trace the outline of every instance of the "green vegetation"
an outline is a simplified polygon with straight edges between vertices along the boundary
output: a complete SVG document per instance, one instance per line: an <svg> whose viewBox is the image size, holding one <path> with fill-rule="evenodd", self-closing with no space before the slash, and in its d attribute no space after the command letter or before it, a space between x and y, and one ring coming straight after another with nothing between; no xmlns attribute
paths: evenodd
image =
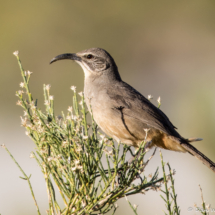
<svg viewBox="0 0 215 215"><path fill-rule="evenodd" d="M77 95L75 86L71 87L73 94L73 100L72 105L68 109L68 113L61 116L56 117L54 111L54 98L50 93L50 85L44 85L45 112L42 112L37 105L37 100L33 98L29 88L29 84L31 72L24 72L22 65L17 52L15 52L20 68L23 81L19 86L23 89L15 92L19 99L17 105L21 106L24 110L24 116L20 118L22 126L26 128L26 133L34 142L36 146L36 152L31 152L31 157L35 159L39 165L44 176L46 185L49 204L49 209L46 214L62 214L66 215L71 214L105 214L112 209L112 214L116 213L117 206L117 200L124 197L130 206L134 214L137 214L137 205L132 205L127 198L128 196L140 193L144 194L150 190L162 191L166 197L161 196L165 203L169 215L180 215L180 210L177 201L177 196L175 191L173 175L175 174L168 163L169 174L167 175L165 171L165 164L161 153L161 161L163 173L163 177L158 179L158 167L154 173L147 178L144 174L144 169L156 152L156 148L148 161L142 162L146 153L145 146L145 142L143 142L138 150L133 154L129 146L123 145L122 153L120 150L120 144L114 144L113 140L99 133L97 126L91 115L92 126L87 123L87 112L84 101L84 96L82 92ZM41 214L33 190L30 179L18 164L5 145L3 145L23 174L22 179L27 180L37 209L38 214ZM56 186L64 203L63 207L59 203L59 199L56 198ZM135 158L130 163L126 161L126 154L131 154ZM162 183L164 183L165 191L161 190ZM172 183L168 189L168 181ZM205 209L205 204L203 201L203 208Z"/></svg>

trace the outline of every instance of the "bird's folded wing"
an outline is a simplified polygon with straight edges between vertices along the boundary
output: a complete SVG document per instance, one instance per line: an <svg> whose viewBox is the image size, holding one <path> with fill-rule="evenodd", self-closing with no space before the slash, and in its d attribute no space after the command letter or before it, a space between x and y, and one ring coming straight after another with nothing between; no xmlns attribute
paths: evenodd
<svg viewBox="0 0 215 215"><path fill-rule="evenodd" d="M117 111L121 109L124 115L133 118L136 120L140 121L152 128L157 129L169 135L179 138L181 138L181 137L175 129L176 128L170 121L166 115L159 109L155 106L147 99L137 91L129 85L124 82L121 82L121 84L110 89L108 89L108 95L111 100L114 100L114 102L110 102L116 106L114 107Z"/></svg>

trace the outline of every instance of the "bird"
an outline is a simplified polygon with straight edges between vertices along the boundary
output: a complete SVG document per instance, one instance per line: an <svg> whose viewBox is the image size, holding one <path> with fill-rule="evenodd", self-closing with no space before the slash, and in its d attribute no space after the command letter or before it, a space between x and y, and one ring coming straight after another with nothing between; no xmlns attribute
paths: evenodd
<svg viewBox="0 0 215 215"><path fill-rule="evenodd" d="M176 128L162 110L154 105L139 92L127 83L122 80L116 64L112 56L105 50L101 48L91 48L80 52L62 54L55 57L50 61L50 64L57 61L67 59L74 61L81 66L85 74L84 87L84 95L87 106L95 121L103 132L117 141L138 148L144 140L151 142L150 147L159 147L163 149L180 152L189 152L189 154L193 155L214 172L215 172L215 163L194 147L191 142L203 140L200 138L183 138L176 130Z"/></svg>

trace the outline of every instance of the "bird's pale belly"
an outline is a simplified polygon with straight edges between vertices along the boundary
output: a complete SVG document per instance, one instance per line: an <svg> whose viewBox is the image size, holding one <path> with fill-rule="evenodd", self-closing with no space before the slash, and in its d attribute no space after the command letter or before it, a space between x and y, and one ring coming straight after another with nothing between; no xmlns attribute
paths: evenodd
<svg viewBox="0 0 215 215"><path fill-rule="evenodd" d="M109 136L116 140L117 142L121 142L131 146L138 147L146 138L146 141L152 141L151 147L155 146L169 150L179 151L182 152L186 152L186 151L180 144L180 143L173 138L164 133L159 130L153 128L149 129L147 133L147 138L146 135L145 129L147 129L148 128L143 126L141 130L137 129L135 129L135 123L133 128L129 127L126 126L126 120L123 122L121 118L117 116L116 116L112 118L108 117L109 115L104 111L99 113L101 114L96 114L94 118L96 122L102 130L105 133ZM96 116L100 116L101 117L96 117Z"/></svg>

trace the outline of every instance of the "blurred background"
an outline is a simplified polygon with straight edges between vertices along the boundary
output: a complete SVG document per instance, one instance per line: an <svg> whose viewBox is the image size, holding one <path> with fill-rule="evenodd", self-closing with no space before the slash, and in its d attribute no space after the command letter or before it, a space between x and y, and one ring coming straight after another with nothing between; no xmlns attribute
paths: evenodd
<svg viewBox="0 0 215 215"><path fill-rule="evenodd" d="M24 68L33 72L30 85L33 95L39 99L38 106L43 107L43 92L42 87L44 83L51 85L51 93L55 99L55 112L60 114L64 110L72 103L72 93L69 86L76 85L78 92L83 90L84 82L84 75L80 67L71 61L61 61L49 66L49 61L58 54L70 52L76 52L93 47L100 47L106 49L114 58L118 66L122 78L145 96L151 94L155 98L151 101L157 105L157 98L161 96L162 105L161 109L165 112L181 134L185 137L200 137L205 140L193 144L201 151L215 162L215 34L215 1L207 0L174 1L170 0L114 1L100 1L92 0L72 1L67 0L61 1L53 0L40 1L13 0L1 2L0 13L0 136L0 144L5 144L28 175L32 174L31 180L37 200L43 215L48 207L48 203L44 179L34 159L30 159L29 154L35 147L33 143L25 134L25 130L20 125L20 117L24 112L16 103L15 91L20 89L18 84L22 81L16 58L11 54L18 49ZM175 182L178 201L183 215L200 213L188 212L187 208L193 206L195 202L201 207L201 198L198 184L201 184L206 202L211 203L211 207L215 209L215 175L199 161L190 155L167 151L163 151L164 160L170 162L172 168L176 170ZM21 173L7 153L1 147L0 152L0 214L4 215L13 214L21 215L37 214L27 182L19 178ZM160 196L160 192L151 191L145 194L128 197L132 204L138 205L138 215L164 214L165 206ZM119 208L116 214L123 214L127 215L134 214L124 198L118 201ZM160 157L158 152L146 168L146 175L154 172L157 166L160 166Z"/></svg>

